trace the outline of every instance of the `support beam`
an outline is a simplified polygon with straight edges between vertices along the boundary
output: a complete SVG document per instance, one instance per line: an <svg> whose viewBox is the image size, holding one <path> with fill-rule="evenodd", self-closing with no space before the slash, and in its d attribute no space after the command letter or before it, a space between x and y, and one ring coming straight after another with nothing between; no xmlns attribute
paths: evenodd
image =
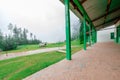
<svg viewBox="0 0 120 80"><path fill-rule="evenodd" d="M70 17L69 4L69 0L65 0L65 16L66 30L66 56L67 60L71 60L71 38L70 25Z"/></svg>
<svg viewBox="0 0 120 80"><path fill-rule="evenodd" d="M104 23L100 24L94 27L98 28L96 27L98 27L106 24L116 20L120 18L120 16L118 16L109 20Z"/></svg>
<svg viewBox="0 0 120 80"><path fill-rule="evenodd" d="M108 0L108 2L106 11L105 18L104 16L105 20L106 20L110 7L112 0Z"/></svg>
<svg viewBox="0 0 120 80"><path fill-rule="evenodd" d="M82 0L81 3L82 4L88 0Z"/></svg>
<svg viewBox="0 0 120 80"><path fill-rule="evenodd" d="M84 34L84 50L86 50L86 22L85 17L84 15L84 19L83 23L84 29L83 28L84 32L83 30Z"/></svg>
<svg viewBox="0 0 120 80"><path fill-rule="evenodd" d="M94 44L95 43L94 38L94 30L92 26L92 44Z"/></svg>
<svg viewBox="0 0 120 80"><path fill-rule="evenodd" d="M89 43L91 47L91 26L89 24L88 28L89 26Z"/></svg>
<svg viewBox="0 0 120 80"><path fill-rule="evenodd" d="M94 25L91 20L84 8L79 0L73 0L73 1L78 8L82 14L83 16L87 16L85 18L86 21L89 21L90 24L91 22L93 27Z"/></svg>
<svg viewBox="0 0 120 80"><path fill-rule="evenodd" d="M116 27L116 43L119 43L119 39L120 31L119 33L120 29L119 31L120 27L118 27L120 26Z"/></svg>
<svg viewBox="0 0 120 80"><path fill-rule="evenodd" d="M119 31L117 26L116 28L116 43L118 43L119 39Z"/></svg>
<svg viewBox="0 0 120 80"><path fill-rule="evenodd" d="M97 31L95 29L95 44L97 41Z"/></svg>
<svg viewBox="0 0 120 80"><path fill-rule="evenodd" d="M113 10L108 12L107 15L114 14L112 13L116 12L120 10L120 6L119 8L117 8ZM106 13L92 20L92 22L94 22L106 16Z"/></svg>

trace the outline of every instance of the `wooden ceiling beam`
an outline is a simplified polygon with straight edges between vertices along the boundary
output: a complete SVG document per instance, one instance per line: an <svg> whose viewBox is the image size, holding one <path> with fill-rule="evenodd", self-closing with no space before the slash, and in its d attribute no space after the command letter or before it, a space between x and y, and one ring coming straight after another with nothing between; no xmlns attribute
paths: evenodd
<svg viewBox="0 0 120 80"><path fill-rule="evenodd" d="M105 23L100 24L94 27L96 27L96 28L100 26L104 25L108 23L116 20L120 18L120 16L118 16L114 18L109 20L110 21L106 21Z"/></svg>
<svg viewBox="0 0 120 80"><path fill-rule="evenodd" d="M82 17L83 15L81 11L80 11L73 1L74 0L70 0L70 3L73 5L74 9L75 9L79 12ZM88 19L87 21L86 19L87 23L89 23ZM84 0L82 1L86 1L88 0Z"/></svg>
<svg viewBox="0 0 120 80"><path fill-rule="evenodd" d="M120 11L120 7L117 8L113 10L108 12L107 15L109 15L113 13L118 11L119 9ZM106 16L106 14L104 14L100 16L99 17L92 20L92 22L94 22Z"/></svg>
<svg viewBox="0 0 120 80"><path fill-rule="evenodd" d="M105 20L107 16L109 11L112 0L108 0L108 4L107 5L105 18Z"/></svg>
<svg viewBox="0 0 120 80"><path fill-rule="evenodd" d="M83 16L81 12L78 8L73 1L74 0L70 0L70 3L73 5L74 9L75 9Z"/></svg>
<svg viewBox="0 0 120 80"><path fill-rule="evenodd" d="M82 4L88 0L82 0L81 3Z"/></svg>

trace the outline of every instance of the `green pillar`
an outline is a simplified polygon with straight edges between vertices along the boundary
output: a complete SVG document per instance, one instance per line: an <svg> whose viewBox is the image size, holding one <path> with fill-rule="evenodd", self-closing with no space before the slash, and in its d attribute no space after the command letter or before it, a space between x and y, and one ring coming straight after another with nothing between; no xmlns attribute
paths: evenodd
<svg viewBox="0 0 120 80"><path fill-rule="evenodd" d="M120 25L118 28L118 44L120 41Z"/></svg>
<svg viewBox="0 0 120 80"><path fill-rule="evenodd" d="M91 47L91 26L89 24L89 43Z"/></svg>
<svg viewBox="0 0 120 80"><path fill-rule="evenodd" d="M93 44L97 42L97 32L94 28L92 32L93 32Z"/></svg>
<svg viewBox="0 0 120 80"><path fill-rule="evenodd" d="M84 32L84 50L86 50L86 21L84 16L84 21L83 22L84 30L83 28Z"/></svg>
<svg viewBox="0 0 120 80"><path fill-rule="evenodd" d="M92 26L92 44L94 44L94 30Z"/></svg>
<svg viewBox="0 0 120 80"><path fill-rule="evenodd" d="M69 5L69 0L64 0L65 2L65 16L66 30L66 56L67 60L71 60L71 38L70 25L70 18Z"/></svg>
<svg viewBox="0 0 120 80"><path fill-rule="evenodd" d="M95 44L97 41L97 30L95 30Z"/></svg>
<svg viewBox="0 0 120 80"><path fill-rule="evenodd" d="M118 43L119 39L119 34L118 27L116 27L116 43Z"/></svg>

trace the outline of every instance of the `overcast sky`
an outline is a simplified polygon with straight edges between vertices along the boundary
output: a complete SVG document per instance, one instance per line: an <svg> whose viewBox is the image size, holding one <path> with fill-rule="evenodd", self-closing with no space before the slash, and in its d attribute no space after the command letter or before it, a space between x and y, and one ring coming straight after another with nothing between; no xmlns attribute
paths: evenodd
<svg viewBox="0 0 120 80"><path fill-rule="evenodd" d="M37 36L40 40L50 42L54 42L61 41L65 40L65 20L64 5L58 0L0 0L0 29L1 29L3 30L1 31L5 33L9 31L7 31L7 25L10 23L15 24L19 27L25 28L29 30L29 32L31 32ZM74 23L77 19L77 17L71 13L71 22Z"/></svg>

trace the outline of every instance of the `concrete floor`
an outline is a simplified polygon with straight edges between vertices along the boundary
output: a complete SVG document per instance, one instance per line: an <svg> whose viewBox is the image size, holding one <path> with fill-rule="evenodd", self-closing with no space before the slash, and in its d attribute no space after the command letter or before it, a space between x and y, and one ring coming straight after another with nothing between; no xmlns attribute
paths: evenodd
<svg viewBox="0 0 120 80"><path fill-rule="evenodd" d="M25 80L120 80L120 45L116 44L112 42L108 42L106 43L98 43L93 46L88 48L87 51L84 51L82 50L78 52L72 56L72 60L70 61L68 61L65 59L59 62L44 69L24 79Z"/></svg>

